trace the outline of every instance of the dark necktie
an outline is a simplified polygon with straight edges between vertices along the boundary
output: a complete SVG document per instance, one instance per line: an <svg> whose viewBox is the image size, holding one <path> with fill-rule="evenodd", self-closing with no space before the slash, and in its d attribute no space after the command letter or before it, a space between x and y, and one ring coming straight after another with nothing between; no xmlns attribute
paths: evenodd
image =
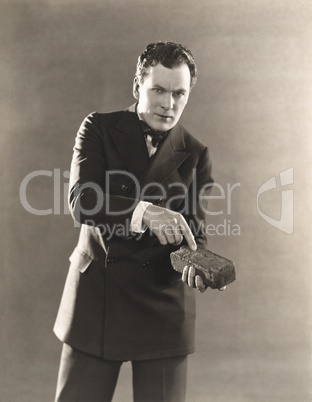
<svg viewBox="0 0 312 402"><path fill-rule="evenodd" d="M153 147L157 147L167 133L166 131L160 131L154 130L144 121L142 121L140 122L143 130L144 136L149 135L150 135L152 139L151 143L152 142Z"/></svg>

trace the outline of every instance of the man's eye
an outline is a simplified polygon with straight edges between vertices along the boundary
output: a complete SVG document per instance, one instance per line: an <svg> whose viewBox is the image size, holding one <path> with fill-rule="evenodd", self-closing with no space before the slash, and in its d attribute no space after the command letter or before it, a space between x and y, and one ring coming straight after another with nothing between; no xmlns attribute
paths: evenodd
<svg viewBox="0 0 312 402"><path fill-rule="evenodd" d="M178 97L182 97L184 94L184 92L178 92L174 94L176 95L174 96Z"/></svg>
<svg viewBox="0 0 312 402"><path fill-rule="evenodd" d="M163 90L160 88L153 88L154 91L159 94L163 93Z"/></svg>

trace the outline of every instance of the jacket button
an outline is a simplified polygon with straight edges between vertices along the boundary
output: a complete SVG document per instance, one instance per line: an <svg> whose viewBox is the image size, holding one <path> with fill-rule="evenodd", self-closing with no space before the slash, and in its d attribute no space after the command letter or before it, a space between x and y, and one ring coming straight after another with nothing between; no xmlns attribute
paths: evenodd
<svg viewBox="0 0 312 402"><path fill-rule="evenodd" d="M128 186L127 186L123 184L121 187L121 189L124 193L125 192L128 190Z"/></svg>
<svg viewBox="0 0 312 402"><path fill-rule="evenodd" d="M146 263L145 261L142 265L144 266L142 267L146 269L150 268L150 262L148 261Z"/></svg>

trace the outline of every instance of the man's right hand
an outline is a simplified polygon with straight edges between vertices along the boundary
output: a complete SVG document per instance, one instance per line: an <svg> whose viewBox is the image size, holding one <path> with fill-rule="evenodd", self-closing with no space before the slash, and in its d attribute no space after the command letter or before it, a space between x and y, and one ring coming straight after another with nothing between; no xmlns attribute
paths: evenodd
<svg viewBox="0 0 312 402"><path fill-rule="evenodd" d="M168 209L153 205L149 205L146 209L143 215L143 222L157 237L162 245L173 244L180 245L184 237L187 242L189 247L194 251L197 249L197 246L193 235L188 225L183 216L179 213Z"/></svg>

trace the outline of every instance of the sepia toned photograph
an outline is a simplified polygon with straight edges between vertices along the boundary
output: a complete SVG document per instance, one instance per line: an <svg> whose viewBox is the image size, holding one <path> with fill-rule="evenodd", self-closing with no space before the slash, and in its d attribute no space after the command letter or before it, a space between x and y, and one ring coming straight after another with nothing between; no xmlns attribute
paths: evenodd
<svg viewBox="0 0 312 402"><path fill-rule="evenodd" d="M311 243L312 69L312 4L307 0L153 0L14 0L0 1L1 147L1 193L2 217L0 302L1 336L0 401L9 402L312 402L312 306Z"/></svg>

